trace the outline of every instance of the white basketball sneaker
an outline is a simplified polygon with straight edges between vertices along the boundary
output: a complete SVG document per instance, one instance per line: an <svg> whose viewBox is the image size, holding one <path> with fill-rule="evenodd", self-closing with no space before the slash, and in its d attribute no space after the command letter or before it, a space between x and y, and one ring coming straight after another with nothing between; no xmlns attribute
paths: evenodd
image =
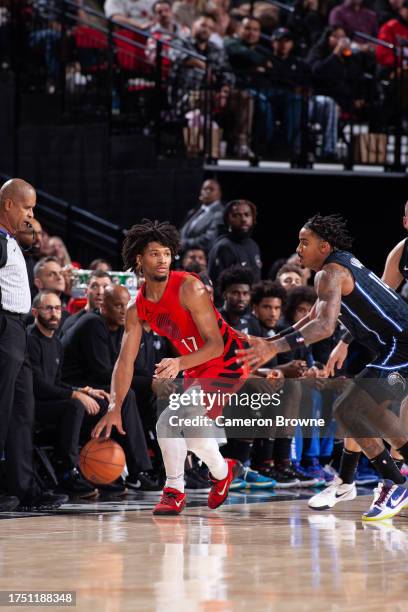
<svg viewBox="0 0 408 612"><path fill-rule="evenodd" d="M349 484L343 483L342 479L336 476L330 485L319 493L315 495L308 500L308 506L313 509L318 510L324 510L332 508L339 502L353 500L357 495L355 483Z"/></svg>

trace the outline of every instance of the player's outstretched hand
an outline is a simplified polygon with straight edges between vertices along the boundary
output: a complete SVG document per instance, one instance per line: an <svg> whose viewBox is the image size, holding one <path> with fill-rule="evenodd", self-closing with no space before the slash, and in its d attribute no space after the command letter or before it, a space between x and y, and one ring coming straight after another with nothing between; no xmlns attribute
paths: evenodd
<svg viewBox="0 0 408 612"><path fill-rule="evenodd" d="M123 428L122 424L121 413L117 411L108 411L100 420L95 427L92 432L92 438L99 438L103 430L105 429L105 436L106 438L110 437L113 427L116 427L118 431L121 435L125 435L126 433Z"/></svg>
<svg viewBox="0 0 408 612"><path fill-rule="evenodd" d="M154 376L158 378L163 378L172 379L176 378L180 370L180 358L179 357L175 358L165 358L160 361L156 366L155 372Z"/></svg>
<svg viewBox="0 0 408 612"><path fill-rule="evenodd" d="M248 365L251 370L256 370L275 356L278 353L274 347L274 343L268 342L265 339L257 337L249 337L249 348L235 351L239 362Z"/></svg>
<svg viewBox="0 0 408 612"><path fill-rule="evenodd" d="M326 367L330 376L335 376L336 372L335 373L336 368L341 369L347 356L348 352L348 346L345 342L340 341L332 351L327 362Z"/></svg>

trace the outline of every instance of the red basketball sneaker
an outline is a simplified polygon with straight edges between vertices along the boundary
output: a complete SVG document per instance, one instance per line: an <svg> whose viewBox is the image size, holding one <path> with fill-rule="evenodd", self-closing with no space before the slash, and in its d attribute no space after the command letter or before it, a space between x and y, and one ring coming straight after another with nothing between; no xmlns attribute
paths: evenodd
<svg viewBox="0 0 408 612"><path fill-rule="evenodd" d="M179 491L179 490L172 488L168 487L163 489L163 492L160 500L153 510L153 514L158 515L177 515L181 513L184 508L186 501L186 494Z"/></svg>
<svg viewBox="0 0 408 612"><path fill-rule="evenodd" d="M237 477L242 470L242 463L233 459L226 459L228 470L227 476L221 480L216 480L210 475L210 479L212 484L208 499L208 508L215 509L224 503L228 495L230 485L233 479Z"/></svg>

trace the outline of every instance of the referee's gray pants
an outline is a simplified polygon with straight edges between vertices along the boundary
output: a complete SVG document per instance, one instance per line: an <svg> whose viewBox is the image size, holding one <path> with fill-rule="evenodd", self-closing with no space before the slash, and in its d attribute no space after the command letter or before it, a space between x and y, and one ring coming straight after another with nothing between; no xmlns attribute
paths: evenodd
<svg viewBox="0 0 408 612"><path fill-rule="evenodd" d="M27 335L25 325L23 321L0 312L0 453L5 454L7 482L7 492L18 497L22 502L25 498L29 498L37 493L33 468L33 446L34 404L32 373L27 354Z"/></svg>

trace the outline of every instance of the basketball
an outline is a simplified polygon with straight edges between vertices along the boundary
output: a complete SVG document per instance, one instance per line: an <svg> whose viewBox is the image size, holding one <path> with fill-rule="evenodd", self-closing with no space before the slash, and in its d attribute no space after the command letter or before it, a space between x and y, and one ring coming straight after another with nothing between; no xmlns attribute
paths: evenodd
<svg viewBox="0 0 408 612"><path fill-rule="evenodd" d="M122 473L126 463L124 451L118 443L109 438L105 439L91 439L82 449L80 455L79 467L84 477L91 482L97 484L109 484L116 480Z"/></svg>

